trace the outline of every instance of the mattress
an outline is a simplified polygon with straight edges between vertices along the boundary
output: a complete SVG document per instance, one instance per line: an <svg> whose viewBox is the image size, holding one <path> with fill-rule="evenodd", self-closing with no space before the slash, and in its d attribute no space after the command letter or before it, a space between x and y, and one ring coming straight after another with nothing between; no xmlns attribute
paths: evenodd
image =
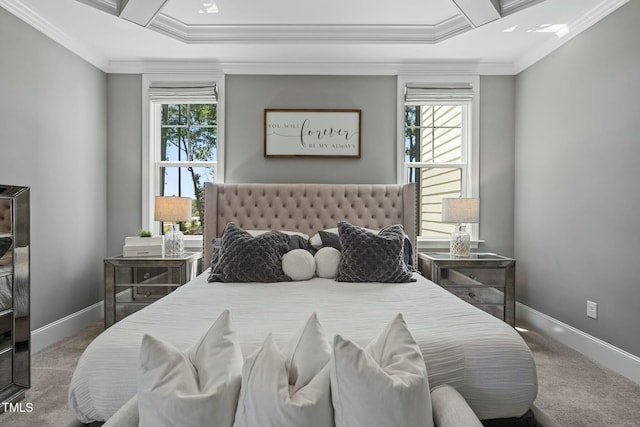
<svg viewBox="0 0 640 427"><path fill-rule="evenodd" d="M223 310L230 309L233 328L237 331L245 357L258 348L270 332L281 346L286 344L312 313L316 312L328 338L339 334L363 346L379 334L397 313L402 313L425 358L430 385L450 384L462 394L481 420L521 416L530 408L537 394L536 368L530 350L516 331L500 320L468 304L416 273L416 282L395 284L381 283L344 283L318 278L302 282L260 283L208 283L206 271L168 296L129 316L107 329L90 344L80 358L69 388L69 406L76 418L85 423L106 420L136 393L139 349L143 334L148 333L172 343L179 348L186 348L201 337Z"/></svg>

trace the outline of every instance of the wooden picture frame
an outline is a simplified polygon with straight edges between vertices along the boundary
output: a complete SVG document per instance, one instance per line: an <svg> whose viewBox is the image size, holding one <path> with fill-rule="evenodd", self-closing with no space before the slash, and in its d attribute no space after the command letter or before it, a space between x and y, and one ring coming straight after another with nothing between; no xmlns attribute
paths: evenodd
<svg viewBox="0 0 640 427"><path fill-rule="evenodd" d="M361 109L264 109L264 157L295 157L312 158L316 157L337 158L361 158Z"/></svg>

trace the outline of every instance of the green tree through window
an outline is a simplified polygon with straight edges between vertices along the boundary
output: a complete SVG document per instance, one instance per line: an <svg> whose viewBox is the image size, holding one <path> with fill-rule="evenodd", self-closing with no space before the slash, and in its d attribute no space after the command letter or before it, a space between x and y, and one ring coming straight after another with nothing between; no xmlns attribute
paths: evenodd
<svg viewBox="0 0 640 427"><path fill-rule="evenodd" d="M184 231L189 234L202 234L202 220L204 216L204 181L214 181L214 171L210 164L202 162L216 162L217 136L217 104L161 104L160 173L160 195L172 196L193 197L193 220L185 224Z"/></svg>

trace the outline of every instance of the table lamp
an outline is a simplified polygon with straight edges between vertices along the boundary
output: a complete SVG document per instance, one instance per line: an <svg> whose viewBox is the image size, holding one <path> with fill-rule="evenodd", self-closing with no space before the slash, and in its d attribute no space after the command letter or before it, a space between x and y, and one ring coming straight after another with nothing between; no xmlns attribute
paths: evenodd
<svg viewBox="0 0 640 427"><path fill-rule="evenodd" d="M164 222L173 222L169 226L169 228L164 237L164 248L165 256L171 257L182 256L184 253L184 234L180 231L178 222L187 221L191 219L192 215L192 199L187 197L179 197L155 196L155 211L154 220Z"/></svg>
<svg viewBox="0 0 640 427"><path fill-rule="evenodd" d="M456 224L456 230L451 234L450 247L450 253L452 257L469 257L471 244L470 241L470 236L465 229L465 224L470 223L479 223L479 198L442 198L442 222L451 223Z"/></svg>

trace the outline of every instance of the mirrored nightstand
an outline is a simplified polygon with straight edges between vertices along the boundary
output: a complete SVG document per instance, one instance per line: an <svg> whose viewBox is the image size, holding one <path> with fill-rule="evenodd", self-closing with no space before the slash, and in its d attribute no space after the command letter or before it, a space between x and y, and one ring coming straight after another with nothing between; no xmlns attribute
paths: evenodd
<svg viewBox="0 0 640 427"><path fill-rule="evenodd" d="M442 253L420 252L418 256L419 270L424 276L469 303L501 319L515 328L515 259L506 257L492 253L473 253L467 258L452 257L449 253Z"/></svg>
<svg viewBox="0 0 640 427"><path fill-rule="evenodd" d="M190 280L194 279L201 271L202 252L187 252L183 256L177 257L148 256L134 257L127 257L119 256L104 259L104 279L105 293L104 305L105 313L104 320L106 329L116 322L165 296Z"/></svg>

